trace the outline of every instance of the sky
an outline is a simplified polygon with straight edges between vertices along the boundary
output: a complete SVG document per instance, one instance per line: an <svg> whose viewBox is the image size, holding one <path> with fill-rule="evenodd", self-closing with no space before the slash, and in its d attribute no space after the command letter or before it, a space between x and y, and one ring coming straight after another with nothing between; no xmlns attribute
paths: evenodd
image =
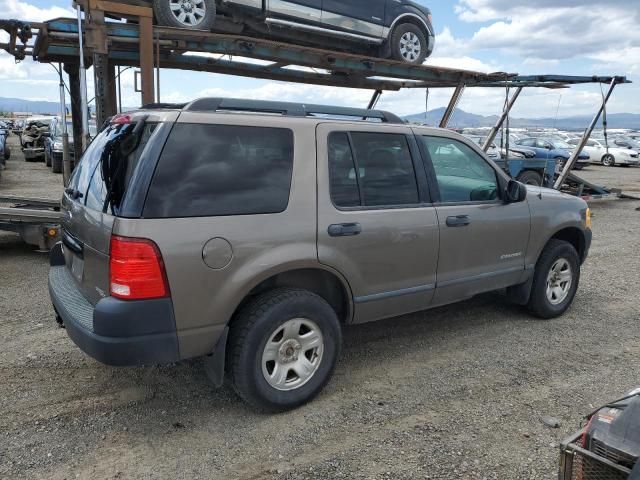
<svg viewBox="0 0 640 480"><path fill-rule="evenodd" d="M618 87L608 107L608 113L640 113L640 0L456 0L419 0L432 10L436 35L436 50L426 62L431 65L468 69L486 72L500 71L523 74L625 75L635 83ZM292 84L206 73L164 70L161 74L161 101L166 102L182 102L205 96L222 96L321 103L359 107L367 106L371 91ZM528 118L593 114L601 101L600 85L585 85L558 92L544 89L526 89L511 113L514 117ZM17 64L3 50L0 54L0 96L26 99L58 101L57 73L50 65L36 63L29 59ZM34 21L74 15L70 0L0 0L0 17ZM504 102L505 90L473 88L466 91L458 107L473 113L491 115L499 113ZM397 92L385 92L378 106L404 116L425 110L425 90L404 90ZM130 70L122 76L123 105L136 106L140 104L140 95L134 92L133 75ZM428 106L429 110L447 105L451 92L447 88L430 91ZM88 71L89 98L93 88L93 74ZM0 43L7 39L0 33Z"/></svg>

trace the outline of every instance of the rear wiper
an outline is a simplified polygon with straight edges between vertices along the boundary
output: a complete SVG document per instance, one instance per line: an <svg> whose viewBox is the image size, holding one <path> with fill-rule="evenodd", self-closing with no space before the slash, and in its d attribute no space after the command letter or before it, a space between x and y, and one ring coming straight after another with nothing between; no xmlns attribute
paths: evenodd
<svg viewBox="0 0 640 480"><path fill-rule="evenodd" d="M122 171L123 167L125 163L124 159L134 151L138 146L142 137L141 133L145 126L148 116L144 115L136 124L130 134L125 132L108 142L103 153L102 163L103 177L105 183L107 187L107 191L102 210L105 214L108 206L111 202L116 181ZM124 157L120 159L112 176L109 175L111 168L111 159L116 152ZM104 154L108 159L108 164L105 169Z"/></svg>

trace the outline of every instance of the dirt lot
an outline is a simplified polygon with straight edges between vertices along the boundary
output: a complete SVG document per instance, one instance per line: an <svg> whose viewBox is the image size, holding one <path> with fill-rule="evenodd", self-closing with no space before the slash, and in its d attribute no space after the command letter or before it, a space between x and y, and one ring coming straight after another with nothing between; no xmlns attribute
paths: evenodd
<svg viewBox="0 0 640 480"><path fill-rule="evenodd" d="M605 201L593 204L595 239L575 304L565 317L547 322L535 320L521 310L507 305L499 294L485 295L461 304L373 324L346 328L344 351L334 378L318 400L292 413L272 416L250 411L230 390L210 387L199 360L159 367L117 369L104 366L84 355L55 324L46 286L48 257L23 244L15 234L0 234L0 478L94 479L163 478L240 478L325 479L330 478L415 479L552 479L556 475L559 441L578 427L582 416L594 407L639 385L640 315L638 306L640 201ZM42 164L25 164L17 151L0 178L0 192L59 197L61 177L53 174ZM640 169L591 167L584 176L640 194ZM547 428L539 419L547 414L561 420L559 429Z"/></svg>

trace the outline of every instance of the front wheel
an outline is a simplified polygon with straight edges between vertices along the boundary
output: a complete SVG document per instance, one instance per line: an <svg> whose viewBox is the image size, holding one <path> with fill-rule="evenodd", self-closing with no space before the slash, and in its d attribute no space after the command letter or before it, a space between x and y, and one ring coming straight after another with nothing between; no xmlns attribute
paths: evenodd
<svg viewBox="0 0 640 480"><path fill-rule="evenodd" d="M283 411L295 408L311 400L321 391L332 375L339 353L342 339L340 323L334 310L324 299L308 291L287 288L274 290L261 295L248 303L242 310L231 326L228 349L227 370L234 388L240 397L256 408L271 411Z"/></svg>
<svg viewBox="0 0 640 480"><path fill-rule="evenodd" d="M603 166L611 167L615 165L615 158L614 156L610 154L605 154L607 155L604 155L601 161Z"/></svg>
<svg viewBox="0 0 640 480"><path fill-rule="evenodd" d="M545 247L535 267L534 276L528 308L533 314L543 319L555 318L565 313L572 303L578 288L580 276L580 261L577 251L569 242L553 239Z"/></svg>
<svg viewBox="0 0 640 480"><path fill-rule="evenodd" d="M188 29L211 30L214 26L216 15L216 4L215 0L153 0L153 9L158 23L163 26Z"/></svg>
<svg viewBox="0 0 640 480"><path fill-rule="evenodd" d="M405 23L400 25L396 28L391 36L391 52L393 59L412 64L422 64L425 60L427 56L428 44L427 39L421 28L414 24Z"/></svg>

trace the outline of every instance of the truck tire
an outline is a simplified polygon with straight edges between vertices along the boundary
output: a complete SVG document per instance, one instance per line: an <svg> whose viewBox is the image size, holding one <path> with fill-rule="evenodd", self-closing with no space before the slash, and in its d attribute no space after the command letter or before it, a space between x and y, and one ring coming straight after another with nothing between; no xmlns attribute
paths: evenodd
<svg viewBox="0 0 640 480"><path fill-rule="evenodd" d="M51 167L52 166L52 162L51 157L47 152L45 149L45 164L47 167Z"/></svg>
<svg viewBox="0 0 640 480"><path fill-rule="evenodd" d="M405 23L397 26L394 30L390 38L391 45L390 46L391 54L394 59L407 63L419 65L423 63L427 56L428 42L425 34L421 28L414 24L409 23Z"/></svg>
<svg viewBox="0 0 640 480"><path fill-rule="evenodd" d="M63 169L63 162L62 158L58 158L54 155L52 156L51 157L51 163L52 173L62 173Z"/></svg>
<svg viewBox="0 0 640 480"><path fill-rule="evenodd" d="M342 336L340 323L334 310L322 297L305 290L284 288L274 290L260 295L244 306L231 324L227 349L227 373L235 390L241 398L251 405L259 409L273 412L290 410L310 401L321 391L332 375L341 348Z"/></svg>
<svg viewBox="0 0 640 480"><path fill-rule="evenodd" d="M216 4L215 0L153 0L153 8L158 24L164 26L187 29L207 30L211 30L214 26L216 15Z"/></svg>
<svg viewBox="0 0 640 480"><path fill-rule="evenodd" d="M611 167L615 166L615 157L611 154L606 154L602 157L601 161L602 165L609 167Z"/></svg>
<svg viewBox="0 0 640 480"><path fill-rule="evenodd" d="M534 315L542 319L548 319L557 317L565 313L572 303L578 288L580 277L580 261L577 250L569 242L553 239L547 243L536 264L528 308Z"/></svg>
<svg viewBox="0 0 640 480"><path fill-rule="evenodd" d="M4 160L6 161L10 159L11 155L11 151L10 147L6 146L5 145L4 154Z"/></svg>
<svg viewBox="0 0 640 480"><path fill-rule="evenodd" d="M543 180L542 175L535 171L531 170L525 170L518 175L517 180L518 181L526 185L542 186Z"/></svg>

